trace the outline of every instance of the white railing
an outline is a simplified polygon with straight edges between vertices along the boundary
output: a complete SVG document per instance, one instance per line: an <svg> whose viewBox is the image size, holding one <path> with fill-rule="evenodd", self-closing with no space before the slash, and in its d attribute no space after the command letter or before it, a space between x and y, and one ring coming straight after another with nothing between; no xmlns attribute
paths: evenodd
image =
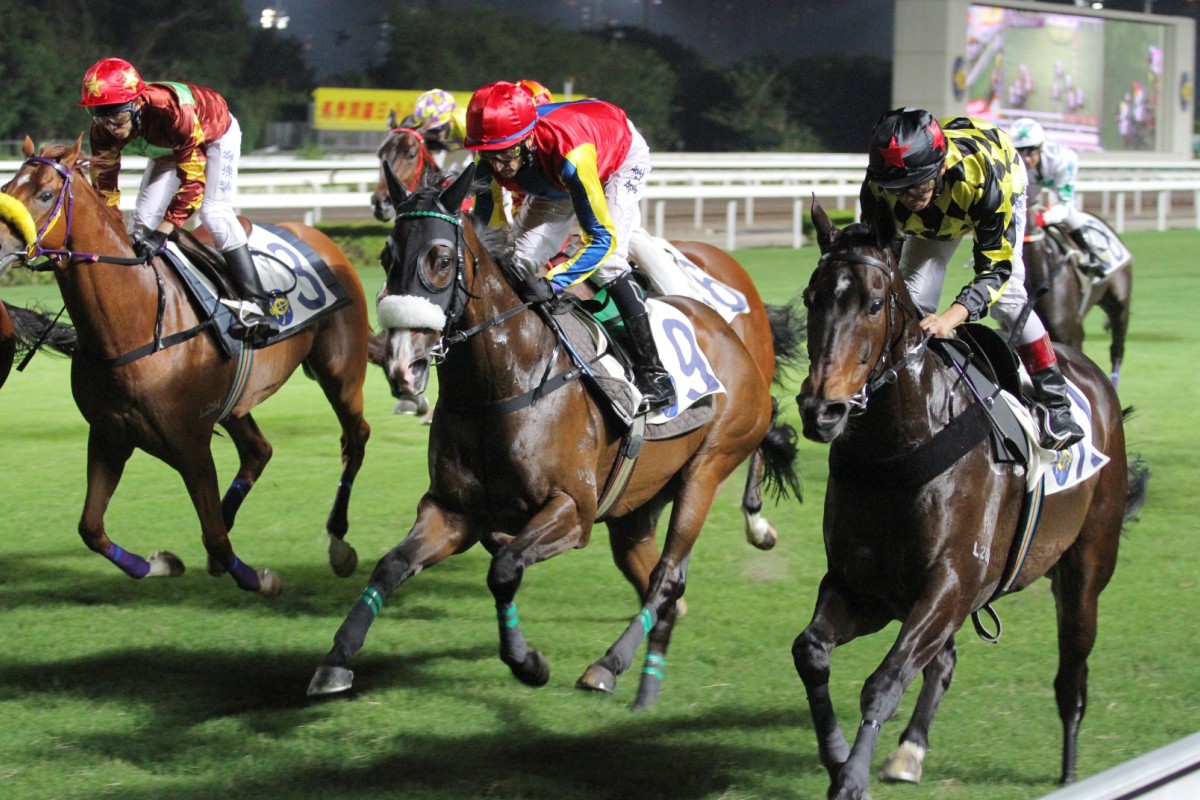
<svg viewBox="0 0 1200 800"><path fill-rule="evenodd" d="M779 201L791 201L791 245L803 245L802 224L806 202L814 196L839 208L855 207L865 166L865 156L848 154L731 153L700 154L656 153L643 205L647 226L658 236L664 235L668 203L691 202L694 228L703 228L705 201L724 201L725 245L734 250L738 234L754 224L756 200L771 201L778 214ZM378 162L371 155L306 161L284 156L246 156L241 160L238 205L241 210L296 210L309 223L320 222L323 209L362 209L366 219L370 193L378 179ZM1076 190L1081 198L1099 193L1101 212L1119 233L1125 231L1128 214L1144 216L1143 205L1148 197L1155 203L1154 228L1165 231L1172 223L1172 208L1182 193L1195 211L1194 226L1200 230L1200 161L1084 160ZM121 178L122 209L130 209L136 192L145 159L128 158ZM13 174L20 166L20 161L0 161L0 176Z"/></svg>

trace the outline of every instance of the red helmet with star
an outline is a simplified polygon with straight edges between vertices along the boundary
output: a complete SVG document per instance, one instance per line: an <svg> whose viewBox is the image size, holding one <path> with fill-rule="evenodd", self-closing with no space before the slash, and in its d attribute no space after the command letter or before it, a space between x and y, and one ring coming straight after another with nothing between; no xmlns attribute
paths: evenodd
<svg viewBox="0 0 1200 800"><path fill-rule="evenodd" d="M117 58L104 58L92 65L85 73L82 84L80 106L87 107L125 105L140 96L146 90L146 85L136 69L127 61Z"/></svg>
<svg viewBox="0 0 1200 800"><path fill-rule="evenodd" d="M936 178L940 174L947 152L946 138L939 123L928 111L910 107L885 112L874 125L866 179L885 189L901 189Z"/></svg>
<svg viewBox="0 0 1200 800"><path fill-rule="evenodd" d="M472 150L504 150L520 143L533 129L539 117L533 97L527 89L514 83L500 81L482 87L474 92L467 109L465 147Z"/></svg>

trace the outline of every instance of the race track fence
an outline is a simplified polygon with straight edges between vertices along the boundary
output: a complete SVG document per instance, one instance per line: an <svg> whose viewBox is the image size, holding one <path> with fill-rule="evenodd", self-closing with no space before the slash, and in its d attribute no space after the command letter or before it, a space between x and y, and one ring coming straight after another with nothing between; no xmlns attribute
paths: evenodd
<svg viewBox="0 0 1200 800"><path fill-rule="evenodd" d="M755 223L755 201L791 201L791 246L803 246L803 217L814 197L839 209L856 206L865 165L863 156L839 154L792 154L782 153L696 154L655 153L642 208L647 227L657 236L664 236L668 204L691 203L694 228L702 228L707 202L724 202L725 247L736 249L739 235ZM321 221L323 209L361 209L368 219L369 197L379 177L378 163L374 157L309 160L280 156L244 156L240 165L238 205L240 210L296 210L309 225ZM1144 216L1147 199L1154 203L1154 226L1158 231L1179 224L1172 209L1190 204L1195 216L1187 221L1200 230L1200 161L1132 160L1083 162L1076 190L1079 204L1097 193L1100 198L1099 213L1120 233L1126 230L1127 215ZM122 209L132 209L145 160L129 157L121 176ZM11 175L20 165L20 161L0 161L0 175Z"/></svg>

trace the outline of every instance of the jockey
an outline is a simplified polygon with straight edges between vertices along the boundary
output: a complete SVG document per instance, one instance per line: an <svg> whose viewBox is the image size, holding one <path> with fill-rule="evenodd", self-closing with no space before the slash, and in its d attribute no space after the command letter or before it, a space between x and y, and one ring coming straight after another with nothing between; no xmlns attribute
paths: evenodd
<svg viewBox="0 0 1200 800"><path fill-rule="evenodd" d="M640 200L650 168L649 147L621 109L605 101L591 100L537 106L528 90L514 83L496 82L474 92L467 111L466 147L478 153L477 176L492 183L492 191L477 196L476 217L502 225L503 219L492 212L499 209L500 187L525 196L511 229L514 246L513 260L518 273L527 276L522 292L528 300L547 300L580 281L589 280L606 289L626 325L633 354L635 381L648 408L674 404L675 394L671 379L659 360L647 310L628 261L629 233L640 224ZM536 277L570 232L581 231L580 247L567 259L553 267L544 279Z"/></svg>
<svg viewBox="0 0 1200 800"><path fill-rule="evenodd" d="M423 135L426 146L431 150L456 151L463 148L463 142L466 134L465 111L458 109L455 99L449 92L439 89L432 89L418 96L410 119L413 123L412 127Z"/></svg>
<svg viewBox="0 0 1200 800"><path fill-rule="evenodd" d="M1078 156L1073 150L1047 137L1041 125L1031 118L1019 118L1010 127L1009 134L1024 162L1030 179L1027 195L1029 201L1035 201L1042 188L1050 189L1055 195L1058 202L1041 214L1044 224L1063 224L1071 238L1088 260L1084 266L1085 272L1094 275L1104 275L1104 265L1084 234L1085 217L1074 205L1074 186L1078 170Z"/></svg>
<svg viewBox="0 0 1200 800"><path fill-rule="evenodd" d="M989 312L1006 334L1011 334L1027 302L1021 247L1026 220L1026 168L1005 131L981 120L962 117L945 120L944 127L925 110L905 107L883 113L873 129L868 168L860 195L863 219L872 223L889 214L904 237L899 267L916 305L926 316L919 322L923 332L945 338L961 323L978 320ZM1077 442L1085 435L1071 414L1066 385L1045 327L1036 313L1031 313L1018 336L1017 352L1030 373L1043 448L1061 450ZM962 289L946 312L935 314L948 264L963 237L974 237L974 280Z"/></svg>
<svg viewBox="0 0 1200 800"><path fill-rule="evenodd" d="M223 98L212 89L191 84L171 82L145 83L134 67L120 58L104 58L88 68L83 79L81 105L91 113L90 144L92 153L89 170L92 182L112 207L119 204L118 177L123 153L148 157L132 218L132 234L135 252L148 259L163 251L168 235L196 211L224 257L230 281L242 300L223 301L238 313L230 334L244 338L265 336L279 329L274 319L266 313L271 307L251 258L247 238L234 209L242 131Z"/></svg>

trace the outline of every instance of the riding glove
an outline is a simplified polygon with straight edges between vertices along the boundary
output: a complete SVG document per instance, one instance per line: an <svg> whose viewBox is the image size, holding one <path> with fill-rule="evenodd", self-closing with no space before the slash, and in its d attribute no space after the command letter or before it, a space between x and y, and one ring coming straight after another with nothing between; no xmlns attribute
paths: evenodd
<svg viewBox="0 0 1200 800"><path fill-rule="evenodd" d="M156 230L152 230L144 233L135 233L133 237L133 245L135 253L140 257L147 261L162 253L165 249L168 237L166 233Z"/></svg>

